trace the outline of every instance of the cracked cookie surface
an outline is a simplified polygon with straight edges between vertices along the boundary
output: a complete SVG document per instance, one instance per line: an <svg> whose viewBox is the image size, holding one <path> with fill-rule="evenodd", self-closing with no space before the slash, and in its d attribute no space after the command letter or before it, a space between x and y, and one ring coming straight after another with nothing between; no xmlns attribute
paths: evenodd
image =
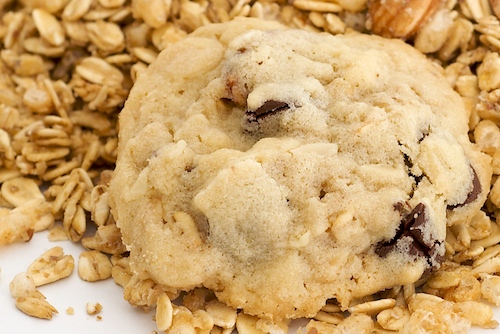
<svg viewBox="0 0 500 334"><path fill-rule="evenodd" d="M438 267L443 257L446 226L472 219L486 199L491 173L488 160L468 139L468 117L459 96L449 86L438 67L403 42L356 34L337 36L287 29L277 23L250 19L237 19L232 22L201 27L185 39L162 52L155 63L138 79L120 116L119 156L110 189L112 211L130 252L131 266L142 278L151 278L169 288L186 291L201 285L212 289L220 300L247 313L275 320L315 315L328 298L336 298L345 309L350 301L396 285L414 282Z"/></svg>

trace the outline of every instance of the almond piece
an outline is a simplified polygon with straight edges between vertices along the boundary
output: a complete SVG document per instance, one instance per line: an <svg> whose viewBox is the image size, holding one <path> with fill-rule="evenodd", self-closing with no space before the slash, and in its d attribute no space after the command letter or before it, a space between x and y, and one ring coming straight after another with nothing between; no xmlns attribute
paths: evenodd
<svg viewBox="0 0 500 334"><path fill-rule="evenodd" d="M500 18L500 0L489 0L489 2L493 11L493 12L497 18Z"/></svg>
<svg viewBox="0 0 500 334"><path fill-rule="evenodd" d="M373 33L384 37L393 38L400 38L406 40L412 37L443 2L442 0L371 0L368 5L368 24Z"/></svg>

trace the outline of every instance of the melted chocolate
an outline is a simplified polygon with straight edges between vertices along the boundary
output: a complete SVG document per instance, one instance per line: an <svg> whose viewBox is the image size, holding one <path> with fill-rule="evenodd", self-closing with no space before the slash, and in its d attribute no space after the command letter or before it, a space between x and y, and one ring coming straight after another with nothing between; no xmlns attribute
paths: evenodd
<svg viewBox="0 0 500 334"><path fill-rule="evenodd" d="M289 104L281 101L271 100L264 102L262 106L253 111L248 110L245 114L249 122L254 122L260 119L280 112L286 110L290 108Z"/></svg>
<svg viewBox="0 0 500 334"><path fill-rule="evenodd" d="M476 172L474 168L471 167L473 172L472 189L468 194L464 202L458 204L452 205L448 205L448 209L452 210L453 209L464 206L474 201L478 198L482 191L482 189L480 181Z"/></svg>
<svg viewBox="0 0 500 334"><path fill-rule="evenodd" d="M426 239L423 231L428 223L427 206L420 202L411 212L402 219L395 236L390 240L385 242L381 242L376 246L375 251L376 254L382 257L386 256L391 252L396 250L399 243L403 241L411 241L410 245L409 254L413 256L428 258L427 259L429 266L424 274L428 274L434 269L436 269L443 260L443 256L440 254L439 249L441 242L432 237ZM394 207L398 209L400 205Z"/></svg>

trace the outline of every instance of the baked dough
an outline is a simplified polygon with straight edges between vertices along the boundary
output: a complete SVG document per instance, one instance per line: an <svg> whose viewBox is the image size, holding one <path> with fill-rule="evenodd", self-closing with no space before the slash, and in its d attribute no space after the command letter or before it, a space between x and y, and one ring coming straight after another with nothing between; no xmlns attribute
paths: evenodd
<svg viewBox="0 0 500 334"><path fill-rule="evenodd" d="M468 139L468 116L459 96L452 90L442 75L442 69L401 41L353 33L343 36L289 29L275 22L243 18L226 23L204 26L162 52L157 59L137 81L120 116L118 160L109 191L113 213L130 253L131 267L140 278L149 278L171 289L185 291L202 286L212 289L220 300L249 314L274 320L313 316L332 297L345 309L351 301L394 286L411 283L439 267L445 253L446 226L472 219L486 199L491 176L488 159Z"/></svg>

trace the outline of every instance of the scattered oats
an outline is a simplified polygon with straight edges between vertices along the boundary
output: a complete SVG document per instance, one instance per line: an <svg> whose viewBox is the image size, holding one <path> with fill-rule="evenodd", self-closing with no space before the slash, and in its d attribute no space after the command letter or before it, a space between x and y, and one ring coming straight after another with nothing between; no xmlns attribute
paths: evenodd
<svg viewBox="0 0 500 334"><path fill-rule="evenodd" d="M48 12L43 9L34 9L32 13L33 20L37 29L42 37L48 42L54 46L59 46L63 44L65 40L64 31L60 23L55 16Z"/></svg>
<svg viewBox="0 0 500 334"><path fill-rule="evenodd" d="M74 309L72 307L68 307L66 310L66 314L70 315L74 315Z"/></svg>

